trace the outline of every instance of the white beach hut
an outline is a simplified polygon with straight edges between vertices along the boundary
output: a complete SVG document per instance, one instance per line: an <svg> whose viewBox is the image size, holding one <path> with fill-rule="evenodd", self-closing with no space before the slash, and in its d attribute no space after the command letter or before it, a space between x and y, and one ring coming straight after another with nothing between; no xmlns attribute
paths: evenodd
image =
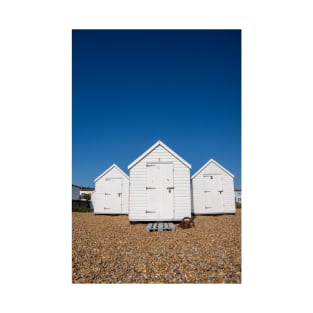
<svg viewBox="0 0 313 313"><path fill-rule="evenodd" d="M192 210L194 214L213 214L236 213L235 205L234 184L234 175L212 159L211 159L192 176L192 195L193 201Z"/></svg>
<svg viewBox="0 0 313 313"><path fill-rule="evenodd" d="M190 173L191 165L189 164L161 141L157 142L128 166L130 182L129 199L129 221L171 221L180 220L184 217L191 217L191 204Z"/></svg>
<svg viewBox="0 0 313 313"><path fill-rule="evenodd" d="M91 197L92 205L94 210L94 214L128 214L129 188L129 179L128 175L121 170L117 165L113 164L112 166L105 171L95 179L95 192L93 192Z"/></svg>

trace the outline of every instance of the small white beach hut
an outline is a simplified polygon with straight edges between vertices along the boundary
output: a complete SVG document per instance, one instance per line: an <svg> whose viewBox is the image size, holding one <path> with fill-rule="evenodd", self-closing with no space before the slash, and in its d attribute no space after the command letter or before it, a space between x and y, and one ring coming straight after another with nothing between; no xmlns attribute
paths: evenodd
<svg viewBox="0 0 313 313"><path fill-rule="evenodd" d="M171 221L180 220L184 217L191 217L191 204L190 173L191 165L188 163L161 141L158 141L128 166L130 182L129 207L129 221Z"/></svg>
<svg viewBox="0 0 313 313"><path fill-rule="evenodd" d="M129 179L128 175L121 170L117 165L113 164L112 166L105 171L95 179L95 192L92 193L91 199L94 211L94 214L128 214L129 188Z"/></svg>
<svg viewBox="0 0 313 313"><path fill-rule="evenodd" d="M234 175L232 174L218 163L211 158L207 163L196 172L192 177L192 195L193 201L192 210L194 214L214 214L235 213L236 211L235 205L234 184Z"/></svg>

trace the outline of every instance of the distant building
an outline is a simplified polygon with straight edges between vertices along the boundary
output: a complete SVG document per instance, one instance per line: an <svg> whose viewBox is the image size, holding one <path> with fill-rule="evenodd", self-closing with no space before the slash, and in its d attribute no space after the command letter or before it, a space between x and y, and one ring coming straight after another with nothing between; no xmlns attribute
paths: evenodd
<svg viewBox="0 0 313 313"><path fill-rule="evenodd" d="M72 200L79 200L80 198L80 189L81 187L77 185L72 184Z"/></svg>
<svg viewBox="0 0 313 313"><path fill-rule="evenodd" d="M236 203L240 203L240 205L242 201L241 190L242 189L235 189L235 201Z"/></svg>
<svg viewBox="0 0 313 313"><path fill-rule="evenodd" d="M80 186L80 195L85 194L92 194L95 190L95 188L94 188L87 186L89 187Z"/></svg>

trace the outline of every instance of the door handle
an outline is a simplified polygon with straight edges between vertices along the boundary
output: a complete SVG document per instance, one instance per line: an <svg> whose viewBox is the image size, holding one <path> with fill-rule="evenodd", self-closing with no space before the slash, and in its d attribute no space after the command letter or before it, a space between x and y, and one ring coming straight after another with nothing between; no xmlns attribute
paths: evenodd
<svg viewBox="0 0 313 313"><path fill-rule="evenodd" d="M173 191L174 187L173 187L167 187L167 188L169 192L170 194L172 189Z"/></svg>

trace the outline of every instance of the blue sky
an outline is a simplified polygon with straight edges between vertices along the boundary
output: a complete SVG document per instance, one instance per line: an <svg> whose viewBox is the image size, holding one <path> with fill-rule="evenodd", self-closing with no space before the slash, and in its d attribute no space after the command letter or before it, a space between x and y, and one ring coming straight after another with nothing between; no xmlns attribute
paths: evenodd
<svg viewBox="0 0 313 313"><path fill-rule="evenodd" d="M211 157L235 175L235 187L241 188L241 30L73 30L72 35L72 178L75 185L94 186L94 179L115 162L127 173L127 166L159 139L171 148L192 165L191 175L205 164Z"/></svg>

